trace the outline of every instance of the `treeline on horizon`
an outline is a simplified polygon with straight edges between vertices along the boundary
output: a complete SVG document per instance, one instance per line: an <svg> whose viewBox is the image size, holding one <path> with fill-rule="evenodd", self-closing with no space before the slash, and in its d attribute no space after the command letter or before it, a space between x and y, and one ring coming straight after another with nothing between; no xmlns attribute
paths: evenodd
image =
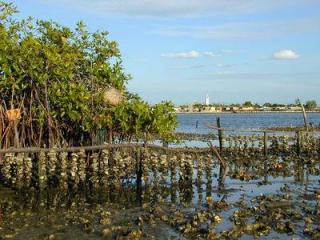
<svg viewBox="0 0 320 240"><path fill-rule="evenodd" d="M246 101L242 104L238 103L224 104L226 103L214 103L207 105L204 103L197 103L189 104L191 105L185 104L179 105L180 108L187 108L191 106L195 108L212 107L224 107L249 108L251 107L255 109L264 108L269 108L271 109L289 107L301 107L301 104L299 99L298 99L293 103L289 104L277 103L273 103L267 102L263 104L255 103L251 101ZM317 102L314 100L307 100L303 105L306 110L313 110L317 108L318 106Z"/></svg>

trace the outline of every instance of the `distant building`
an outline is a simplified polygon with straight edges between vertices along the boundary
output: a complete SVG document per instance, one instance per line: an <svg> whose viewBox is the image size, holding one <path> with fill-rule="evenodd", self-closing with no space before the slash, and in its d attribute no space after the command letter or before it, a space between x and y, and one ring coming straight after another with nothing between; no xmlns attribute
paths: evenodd
<svg viewBox="0 0 320 240"><path fill-rule="evenodd" d="M217 112L222 112L223 108L221 107L216 107L215 110Z"/></svg>
<svg viewBox="0 0 320 240"><path fill-rule="evenodd" d="M208 106L204 108L204 111L207 112L215 112L216 110L216 108L211 106L212 107Z"/></svg>
<svg viewBox="0 0 320 240"><path fill-rule="evenodd" d="M210 103L209 95L207 93L205 101L205 105L207 105L207 107Z"/></svg>
<svg viewBox="0 0 320 240"><path fill-rule="evenodd" d="M241 107L241 110L244 111L254 111L254 107Z"/></svg>
<svg viewBox="0 0 320 240"><path fill-rule="evenodd" d="M290 106L289 109L291 111L300 111L303 109L299 106Z"/></svg>
<svg viewBox="0 0 320 240"><path fill-rule="evenodd" d="M182 108L180 107L174 107L174 111L177 112L182 112Z"/></svg>
<svg viewBox="0 0 320 240"><path fill-rule="evenodd" d="M274 108L276 109L275 110L279 111L283 111L286 110L286 107L282 107L281 105L281 107L279 106Z"/></svg>

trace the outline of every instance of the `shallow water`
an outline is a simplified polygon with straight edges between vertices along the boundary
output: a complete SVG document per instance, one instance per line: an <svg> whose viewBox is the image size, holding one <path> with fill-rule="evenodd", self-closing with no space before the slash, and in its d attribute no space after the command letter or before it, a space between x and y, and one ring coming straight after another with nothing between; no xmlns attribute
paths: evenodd
<svg viewBox="0 0 320 240"><path fill-rule="evenodd" d="M312 220L308 226L312 229L313 234L319 233L320 215L320 162L317 158L310 164L303 164L300 159L295 158L287 159L269 159L268 164L263 164L262 159L244 159L230 160L228 176L225 180L225 187L221 189L218 183L218 166L214 162L211 171L198 174L197 161L194 162L192 181L185 178L179 172L173 177L169 173L165 173L160 170L156 172L150 172L151 179L140 186L135 186L135 181L124 183L120 186L111 186L101 189L80 189L68 192L55 189L45 189L40 192L34 189L16 191L0 186L0 239L144 239L205 239L209 236L221 239L237 238L244 239L295 239L315 238L320 235L311 236L306 233L306 219ZM255 230L248 229L248 225L254 228L255 224L262 224L260 228ZM212 220L212 215L221 218L221 222ZM236 219L237 211L245 215ZM280 168L278 164L285 164L286 168ZM204 219L198 218L201 214L205 215Z"/></svg>
<svg viewBox="0 0 320 240"><path fill-rule="evenodd" d="M212 132L212 129L208 128L206 124L216 125L216 118L220 117L221 121L221 125L223 128L242 129L258 129L276 127L303 126L304 122L302 113L252 113L248 114L244 113L213 113L207 114L199 113L201 114L194 113L190 114L186 113L187 114L177 114L178 120L178 127L177 131L179 132L208 133ZM320 126L320 113L307 113L308 119L307 121L313 123L314 126ZM198 120L198 128L196 123Z"/></svg>

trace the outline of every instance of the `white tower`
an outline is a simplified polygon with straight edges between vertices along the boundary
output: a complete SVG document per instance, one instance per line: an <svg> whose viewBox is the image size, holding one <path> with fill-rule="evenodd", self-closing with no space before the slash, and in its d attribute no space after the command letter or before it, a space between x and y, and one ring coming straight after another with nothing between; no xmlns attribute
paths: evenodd
<svg viewBox="0 0 320 240"><path fill-rule="evenodd" d="M205 101L205 105L207 105L207 107L210 103L209 95L207 93Z"/></svg>

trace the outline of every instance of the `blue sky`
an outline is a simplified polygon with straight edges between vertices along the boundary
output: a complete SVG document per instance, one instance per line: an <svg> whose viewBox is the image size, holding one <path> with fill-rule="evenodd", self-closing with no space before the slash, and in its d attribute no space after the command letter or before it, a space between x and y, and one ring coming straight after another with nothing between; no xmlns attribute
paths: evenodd
<svg viewBox="0 0 320 240"><path fill-rule="evenodd" d="M110 33L110 39L118 41L122 53L125 70L134 77L127 86L130 90L139 94L151 104L163 100L170 100L177 104L204 102L205 95L209 94L211 102L228 103L236 102L241 103L248 100L260 103L269 102L292 103L299 96L303 101L314 99L320 104L320 0L314 0L120 0L15 0L14 3L20 12L18 18L30 16L43 19L50 19L74 28L76 21L82 20L86 23L90 31L105 30Z"/></svg>

